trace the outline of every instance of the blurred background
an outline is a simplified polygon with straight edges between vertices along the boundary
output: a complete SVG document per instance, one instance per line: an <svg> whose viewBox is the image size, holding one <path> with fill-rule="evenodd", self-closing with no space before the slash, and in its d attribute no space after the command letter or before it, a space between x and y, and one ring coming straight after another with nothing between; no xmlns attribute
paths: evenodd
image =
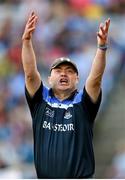
<svg viewBox="0 0 125 180"><path fill-rule="evenodd" d="M55 58L63 56L67 56L73 60L78 65L80 80L78 89L82 88L90 70L92 61L96 51L96 34L100 22L104 22L109 16L111 20L111 24L109 34L109 47L107 53L107 64L104 75L102 84L103 94L103 99L98 117L97 118L94 131L94 142L96 166L95 178L125 178L125 108L125 95L124 91L125 87L125 0L0 0L0 178L36 178L34 167L33 155L32 123L31 118L24 94L24 77L21 59L21 39L27 18L32 11L35 11L39 17L36 30L33 36L33 42L36 54L38 68L42 76L45 85L48 85L47 80L50 65Z"/></svg>

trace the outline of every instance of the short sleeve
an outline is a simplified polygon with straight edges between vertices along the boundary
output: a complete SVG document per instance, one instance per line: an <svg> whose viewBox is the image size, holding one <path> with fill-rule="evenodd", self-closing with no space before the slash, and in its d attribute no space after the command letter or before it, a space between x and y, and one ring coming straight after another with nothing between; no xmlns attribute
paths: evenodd
<svg viewBox="0 0 125 180"><path fill-rule="evenodd" d="M93 102L91 98L87 92L84 86L83 93L82 101L86 109L89 114L91 120L94 121L94 119L95 119L99 109L101 103L102 95L102 90L101 90L97 100L96 102Z"/></svg>
<svg viewBox="0 0 125 180"><path fill-rule="evenodd" d="M32 110L35 104L40 102L41 100L42 102L43 96L42 98L43 85L41 81L41 84L39 88L36 92L34 96L32 98L30 95L25 85L25 94L27 102L29 106L30 110Z"/></svg>

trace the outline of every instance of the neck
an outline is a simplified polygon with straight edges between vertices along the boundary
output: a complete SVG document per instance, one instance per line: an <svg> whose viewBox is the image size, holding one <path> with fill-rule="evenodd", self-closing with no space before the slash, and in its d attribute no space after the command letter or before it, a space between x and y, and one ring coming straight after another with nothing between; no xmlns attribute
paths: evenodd
<svg viewBox="0 0 125 180"><path fill-rule="evenodd" d="M54 91L54 96L60 100L62 101L62 100L66 99L71 96L74 91L75 90L71 91L67 90L69 91Z"/></svg>

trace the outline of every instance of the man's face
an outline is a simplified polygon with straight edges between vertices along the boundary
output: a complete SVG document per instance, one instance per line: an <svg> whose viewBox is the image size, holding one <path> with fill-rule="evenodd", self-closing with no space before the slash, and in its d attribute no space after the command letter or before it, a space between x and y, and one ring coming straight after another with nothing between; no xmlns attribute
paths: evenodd
<svg viewBox="0 0 125 180"><path fill-rule="evenodd" d="M67 64L62 64L57 67L53 69L52 68L51 74L48 79L49 81L49 83L52 89L54 89L56 91L65 91L67 90L72 92L72 91L76 89L76 85L78 82L78 76L73 67L71 66L73 65Z"/></svg>

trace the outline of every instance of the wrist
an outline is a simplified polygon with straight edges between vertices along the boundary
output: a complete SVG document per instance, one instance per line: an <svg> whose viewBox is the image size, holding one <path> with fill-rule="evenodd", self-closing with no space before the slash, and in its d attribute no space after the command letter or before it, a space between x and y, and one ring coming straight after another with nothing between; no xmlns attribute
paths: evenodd
<svg viewBox="0 0 125 180"><path fill-rule="evenodd" d="M26 38L22 38L22 41L28 41L32 38L27 38L29 37Z"/></svg>
<svg viewBox="0 0 125 180"><path fill-rule="evenodd" d="M30 41L32 37L31 35L25 35L25 33L22 37L22 41Z"/></svg>
<svg viewBox="0 0 125 180"><path fill-rule="evenodd" d="M31 43L31 39L27 38L22 38L22 43L26 44L30 44Z"/></svg>
<svg viewBox="0 0 125 180"><path fill-rule="evenodd" d="M102 49L100 50L106 51L108 48L108 44L101 44L103 45L99 44L101 45L98 44L97 48Z"/></svg>

